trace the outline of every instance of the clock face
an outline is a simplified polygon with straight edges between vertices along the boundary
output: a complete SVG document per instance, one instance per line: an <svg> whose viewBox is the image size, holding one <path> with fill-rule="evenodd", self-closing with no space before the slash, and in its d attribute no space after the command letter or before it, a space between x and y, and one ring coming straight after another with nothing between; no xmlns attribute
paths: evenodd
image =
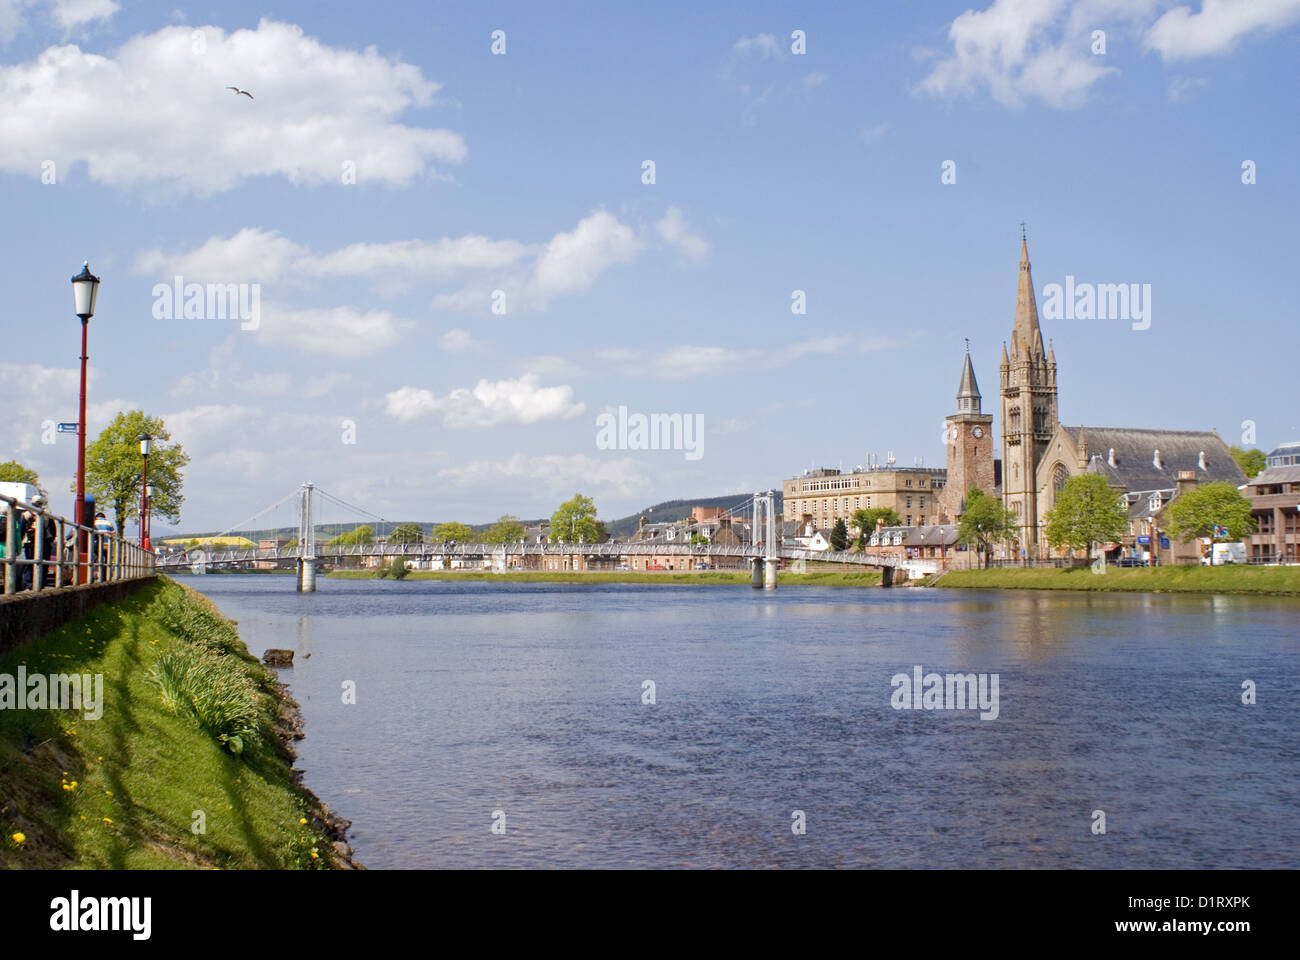
<svg viewBox="0 0 1300 960"><path fill-rule="evenodd" d="M983 434L982 428L977 427L973 429L973 434L976 439L982 438Z"/></svg>

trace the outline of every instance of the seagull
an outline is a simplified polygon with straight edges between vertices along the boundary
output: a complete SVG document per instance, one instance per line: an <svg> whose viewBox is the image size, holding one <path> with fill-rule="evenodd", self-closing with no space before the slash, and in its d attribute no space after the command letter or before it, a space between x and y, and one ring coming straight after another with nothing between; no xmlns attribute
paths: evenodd
<svg viewBox="0 0 1300 960"><path fill-rule="evenodd" d="M229 86L225 88L234 91L236 95L243 95L249 97L250 100L254 99L252 94L245 90L242 90L234 86Z"/></svg>

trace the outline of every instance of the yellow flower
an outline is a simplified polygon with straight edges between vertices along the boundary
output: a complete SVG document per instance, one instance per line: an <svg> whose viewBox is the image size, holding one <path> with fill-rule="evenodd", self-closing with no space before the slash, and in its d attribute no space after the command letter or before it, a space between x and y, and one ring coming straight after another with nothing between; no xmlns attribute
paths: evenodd
<svg viewBox="0 0 1300 960"><path fill-rule="evenodd" d="M314 848L311 852L312 859L319 859L319 854Z"/></svg>
<svg viewBox="0 0 1300 960"><path fill-rule="evenodd" d="M21 832L16 832L12 835L12 839L15 843L20 844L24 843L26 839L26 835Z"/></svg>
<svg viewBox="0 0 1300 960"><path fill-rule="evenodd" d="M112 824L113 821L109 818L106 817L101 820L106 824Z"/></svg>
<svg viewBox="0 0 1300 960"><path fill-rule="evenodd" d="M111 791L106 790L105 793L106 796L111 797L114 795Z"/></svg>
<svg viewBox="0 0 1300 960"><path fill-rule="evenodd" d="M302 824L307 824L307 821L308 822L306 818L300 818L299 823Z"/></svg>

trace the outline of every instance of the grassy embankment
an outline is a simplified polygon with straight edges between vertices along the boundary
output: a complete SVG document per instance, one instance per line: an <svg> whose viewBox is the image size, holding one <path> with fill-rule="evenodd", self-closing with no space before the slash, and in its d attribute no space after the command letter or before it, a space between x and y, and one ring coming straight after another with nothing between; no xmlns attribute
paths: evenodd
<svg viewBox="0 0 1300 960"><path fill-rule="evenodd" d="M103 606L0 659L0 674L15 675L21 663L29 674L103 674L102 717L93 720L80 711L0 710L0 868L307 868L333 865L334 853L314 798L295 783L287 750L286 703L276 692L276 677L248 653L235 628L204 596L164 578L119 603ZM204 833L195 833L201 811Z"/></svg>
<svg viewBox="0 0 1300 960"><path fill-rule="evenodd" d="M1010 588L1132 592L1204 592L1228 594L1300 595L1300 567L1274 567L1231 565L1215 567L1193 566L1169 566L1149 568L1125 568L1111 567L1102 575L1093 574L1090 568L1067 569L991 569L951 571L937 580L934 586L949 588Z"/></svg>
<svg viewBox="0 0 1300 960"><path fill-rule="evenodd" d="M678 585L750 585L750 573L735 571L665 572L562 572L528 571L501 573L486 571L410 571L403 580L481 581L555 583L608 583ZM811 585L816 586L880 586L881 575L878 571L853 570L849 571L822 571L800 574L781 572L777 580L781 586ZM380 577L375 571L339 570L327 575L332 578L349 579L375 579Z"/></svg>

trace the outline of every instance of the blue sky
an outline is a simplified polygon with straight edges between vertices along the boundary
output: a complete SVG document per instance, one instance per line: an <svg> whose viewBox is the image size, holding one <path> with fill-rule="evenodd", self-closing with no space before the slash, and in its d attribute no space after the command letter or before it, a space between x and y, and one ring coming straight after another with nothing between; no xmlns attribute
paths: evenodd
<svg viewBox="0 0 1300 960"><path fill-rule="evenodd" d="M1229 443L1253 420L1261 448L1298 437L1292 358L1300 346L1292 294L1300 146L1293 104L1300 58L1300 1L1190 3L1044 0L804 9L792 4L443 4L179 6L91 0L0 0L0 193L7 236L1 271L10 454L38 469L59 504L76 464L74 437L42 444L42 422L75 419L77 333L68 280L86 258L104 282L91 332L91 434L126 404L163 416L192 456L181 528L225 527L309 480L385 516L482 522L505 512L540 517L580 489L610 518L663 499L766 489L809 466L851 466L874 454L941 463L940 421L951 409L968 336L986 407L996 414L997 358L1011 325L1022 219L1038 288L1064 281L1151 284L1151 327L1137 331L1126 319L1042 320L1060 363L1061 418L1067 423L1218 430ZM704 454L597 448L595 417L624 405L632 412L704 415ZM180 274L189 282L257 284L262 307L256 331L231 318L156 318L154 288ZM806 291L807 314L791 314L793 290ZM492 31L505 30L506 54L492 55ZM490 310L496 289L506 291L506 314ZM642 183L642 161L655 161L655 184ZM806 53L791 52L794 30L806 33ZM955 163L956 183L940 182L944 161Z"/></svg>

